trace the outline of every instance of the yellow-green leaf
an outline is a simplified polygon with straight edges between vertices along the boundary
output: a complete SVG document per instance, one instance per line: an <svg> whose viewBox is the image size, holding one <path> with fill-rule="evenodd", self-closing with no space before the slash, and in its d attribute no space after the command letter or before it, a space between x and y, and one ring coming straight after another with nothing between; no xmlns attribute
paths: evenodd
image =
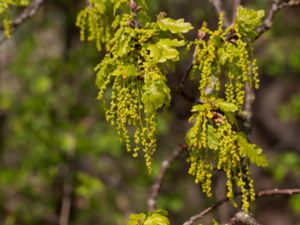
<svg viewBox="0 0 300 225"><path fill-rule="evenodd" d="M169 18L166 18L159 20L157 23L160 29L164 31L168 30L172 33L186 33L190 31L193 27L190 23L186 22L184 22L184 19L180 19L176 20Z"/></svg>
<svg viewBox="0 0 300 225"><path fill-rule="evenodd" d="M179 53L177 49L173 47L180 47L185 45L185 42L182 40L180 41L176 39L170 40L172 39L161 39L155 44L153 44L149 45L147 49L150 51L150 56L156 61L160 63L163 63L169 60L176 61L180 60L179 59Z"/></svg>
<svg viewBox="0 0 300 225"><path fill-rule="evenodd" d="M224 112L236 112L238 109L238 107L234 104L226 101L222 99L218 99L214 101L214 105L218 108Z"/></svg>

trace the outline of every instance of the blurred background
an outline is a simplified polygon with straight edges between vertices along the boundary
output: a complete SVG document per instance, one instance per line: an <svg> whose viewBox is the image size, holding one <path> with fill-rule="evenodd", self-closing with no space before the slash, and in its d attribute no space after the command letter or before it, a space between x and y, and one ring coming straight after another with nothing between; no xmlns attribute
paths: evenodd
<svg viewBox="0 0 300 225"><path fill-rule="evenodd" d="M84 1L60 0L52 0L47 2L32 19L21 26L10 40L0 46L0 224L11 225L69 225L124 225L130 213L147 211L147 200L151 185L162 161L179 144L184 143L184 136L188 128L187 120L190 115L191 103L174 93L171 105L168 109L161 112L158 118L159 131L158 150L154 158L154 174L149 177L142 156L135 160L125 150L115 132L104 119L104 105L96 100L97 90L94 84L95 76L94 68L100 61L104 54L97 51L93 43L80 43L79 32L75 25L77 13L84 7ZM254 111L253 132L253 141L264 149L270 163L269 168L252 168L256 190L262 190L268 188L295 188L300 186L300 10L300 6L283 10L276 17L272 29L264 34L255 44L261 79L261 87L257 94ZM213 203L215 199L208 199L202 194L200 186L195 184L192 177L187 174L186 156L184 154L171 168L167 176L158 201L158 207L169 211L172 224L181 224L188 218ZM152 18L162 10L174 18L184 18L198 28L205 19L211 28L216 27L217 17L211 5L207 0L148 0ZM257 220L264 225L300 225L300 195L289 197L270 197L257 200L253 207L253 211ZM192 57L187 53L184 58L168 76L170 87L177 86ZM230 203L224 205L201 221L205 225L213 218L221 222L226 222L235 212ZM225 197L224 177L215 177L214 184L216 200ZM271 2L264 0L242 1L248 7L259 9L269 8ZM187 88L193 96L197 96L197 81L187 83ZM189 34L188 39L193 40L196 36L196 31ZM233 1L227 1L228 12ZM17 15L22 8L11 13Z"/></svg>

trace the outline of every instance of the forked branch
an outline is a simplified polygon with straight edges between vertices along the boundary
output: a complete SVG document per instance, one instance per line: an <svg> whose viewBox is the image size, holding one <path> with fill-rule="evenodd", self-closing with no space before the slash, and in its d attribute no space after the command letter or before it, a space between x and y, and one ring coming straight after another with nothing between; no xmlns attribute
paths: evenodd
<svg viewBox="0 0 300 225"><path fill-rule="evenodd" d="M185 151L187 150L187 146L185 145L181 145L177 147L170 156L170 157L163 161L160 168L159 172L155 181L151 188L150 197L149 195L148 203L148 207L149 211L153 211L157 208L156 207L157 198L160 192L162 185L164 179L168 170L173 162Z"/></svg>
<svg viewBox="0 0 300 225"><path fill-rule="evenodd" d="M291 0L287 1L279 0L273 0L273 2L262 25L261 26L257 28L257 38L258 38L265 32L271 28L273 24L274 16L282 9L286 7L290 7L300 5L300 0Z"/></svg>
<svg viewBox="0 0 300 225"><path fill-rule="evenodd" d="M24 23L29 19L33 17L38 11L42 5L45 1L46 0L33 0L31 4L26 8L24 10L19 16L12 21L11 26L11 33L14 33L18 27ZM4 34L1 38L0 36L0 45L6 41L4 40L8 40L7 39ZM4 27L2 26L1 25L0 30L4 30Z"/></svg>
<svg viewBox="0 0 300 225"><path fill-rule="evenodd" d="M224 16L224 24L227 28L230 24L229 21L226 15L225 14L225 9L223 7L222 0L210 0L210 1L218 15L222 14L223 12Z"/></svg>
<svg viewBox="0 0 300 225"><path fill-rule="evenodd" d="M300 194L300 188L298 189L270 189L261 191L257 193L257 198L267 197L269 196L284 195L289 196L297 194ZM193 216L182 225L192 225L198 220L202 218L206 215L212 211L230 200L229 198L225 198L219 201L215 204L205 209L199 213ZM238 218L241 219L240 217L237 218L237 213L235 217L237 221L238 219ZM234 197L237 197L241 195L242 194L238 194ZM230 222L232 223L230 224L235 224L231 222L233 222L236 221L234 220ZM251 223L254 225L258 225L259 224Z"/></svg>

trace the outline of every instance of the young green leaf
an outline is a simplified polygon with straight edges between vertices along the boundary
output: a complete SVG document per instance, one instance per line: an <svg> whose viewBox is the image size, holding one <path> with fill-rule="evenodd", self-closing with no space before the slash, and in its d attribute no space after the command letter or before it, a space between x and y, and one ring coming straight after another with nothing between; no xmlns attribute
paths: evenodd
<svg viewBox="0 0 300 225"><path fill-rule="evenodd" d="M164 31L166 31L168 30L173 33L186 33L193 29L193 27L190 23L184 22L184 19L180 19L176 20L169 18L166 18L159 20L157 23L160 29Z"/></svg>
<svg viewBox="0 0 300 225"><path fill-rule="evenodd" d="M244 37L255 37L256 35L255 28L256 28L262 24L262 18L263 18L265 14L264 10L255 11L257 10L243 8L242 6L239 6L237 10L237 15L234 23L238 26L239 30Z"/></svg>
<svg viewBox="0 0 300 225"><path fill-rule="evenodd" d="M128 225L137 225L144 224L145 218L146 220L146 215L143 213L139 213L141 214L131 214L129 218L129 220L127 224Z"/></svg>
<svg viewBox="0 0 300 225"><path fill-rule="evenodd" d="M214 105L218 108L224 112L236 112L238 109L238 107L234 104L226 101L222 99L218 99L214 101Z"/></svg>
<svg viewBox="0 0 300 225"><path fill-rule="evenodd" d="M161 39L155 44L153 44L149 45L147 49L150 51L150 55L154 60L160 62L158 63L163 63L167 61L167 60L178 61L179 59L179 54L178 50L173 47L180 47L185 45L185 42L182 40L180 41L176 39L170 40L172 39Z"/></svg>
<svg viewBox="0 0 300 225"><path fill-rule="evenodd" d="M262 149L257 146L257 145L249 143L243 133L238 133L237 136L237 141L239 146L240 152L240 153L243 157L247 157L250 161L252 163L257 165L258 166L265 167L268 165L268 161L267 161L265 156L263 153Z"/></svg>
<svg viewBox="0 0 300 225"><path fill-rule="evenodd" d="M208 124L207 137L208 147L213 150L218 150L219 146L219 142L216 129L213 126L209 125Z"/></svg>

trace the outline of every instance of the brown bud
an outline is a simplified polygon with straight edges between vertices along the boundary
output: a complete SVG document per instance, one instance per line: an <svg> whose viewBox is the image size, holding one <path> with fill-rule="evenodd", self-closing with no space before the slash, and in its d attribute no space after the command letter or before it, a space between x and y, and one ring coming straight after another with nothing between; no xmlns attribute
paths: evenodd
<svg viewBox="0 0 300 225"><path fill-rule="evenodd" d="M126 23L128 27L134 27L134 21L128 20Z"/></svg>
<svg viewBox="0 0 300 225"><path fill-rule="evenodd" d="M136 11L138 6L136 2L134 0L130 0L130 2L129 6L132 11Z"/></svg>
<svg viewBox="0 0 300 225"><path fill-rule="evenodd" d="M199 30L198 33L198 37L199 39L203 39L206 35L206 32L205 32L201 30Z"/></svg>
<svg viewBox="0 0 300 225"><path fill-rule="evenodd" d="M166 17L167 15L167 13L165 12L160 12L157 16L157 21L158 21Z"/></svg>
<svg viewBox="0 0 300 225"><path fill-rule="evenodd" d="M213 118L211 118L215 121L213 122L219 123L223 123L224 121L224 117L221 113L214 111L212 111Z"/></svg>

